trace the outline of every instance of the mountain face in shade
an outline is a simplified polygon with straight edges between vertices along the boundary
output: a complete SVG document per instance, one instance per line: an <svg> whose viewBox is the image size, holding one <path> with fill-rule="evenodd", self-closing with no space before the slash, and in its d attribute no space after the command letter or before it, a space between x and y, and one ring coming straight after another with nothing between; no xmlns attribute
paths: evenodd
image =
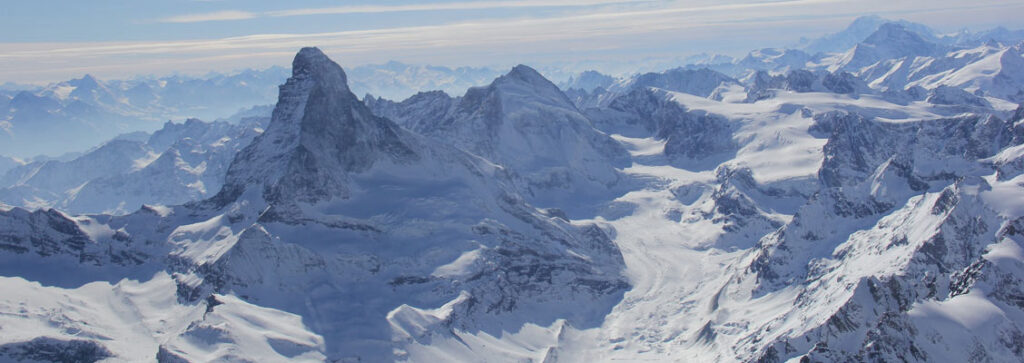
<svg viewBox="0 0 1024 363"><path fill-rule="evenodd" d="M935 55L941 50L940 46L924 39L916 33L910 31L902 25L891 23L886 23L881 26L866 39L849 50L842 58L840 65L840 69L855 71L883 60L897 58Z"/></svg>
<svg viewBox="0 0 1024 363"><path fill-rule="evenodd" d="M400 103L376 104L377 113L399 116L407 126L434 139L480 156L505 167L518 187L530 201L548 207L564 207L580 195L601 194L625 182L615 168L626 166L628 155L621 146L605 134L595 129L591 123L556 86L530 67L519 65L487 86L469 89L464 96L454 100L440 93L420 94Z"/></svg>
<svg viewBox="0 0 1024 363"><path fill-rule="evenodd" d="M344 70L316 48L304 48L295 58L292 65L293 75L281 88L281 95L266 133L240 152L227 175L225 192L239 193L248 188L258 189L265 199L275 201L293 200L314 201L322 198L344 196L348 193L344 179L347 173L365 171L381 158L396 162L415 160L417 156L402 138L401 131L393 122L375 116L349 91Z"/></svg>
<svg viewBox="0 0 1024 363"><path fill-rule="evenodd" d="M865 40L878 30L882 26L888 24L897 24L927 39L935 39L934 31L924 25L903 20L895 21L888 20L877 16L863 16L856 19L842 31L809 41L804 45L803 50L812 54L821 52L825 53L838 52L842 52Z"/></svg>

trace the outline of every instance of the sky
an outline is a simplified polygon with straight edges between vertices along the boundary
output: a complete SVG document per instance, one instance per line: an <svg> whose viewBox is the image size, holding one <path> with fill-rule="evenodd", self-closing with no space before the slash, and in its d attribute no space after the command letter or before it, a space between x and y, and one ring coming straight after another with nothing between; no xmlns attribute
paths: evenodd
<svg viewBox="0 0 1024 363"><path fill-rule="evenodd" d="M747 1L723 0L536 0L363 1L179 0L149 1L125 0L3 0L0 18L0 82L39 84L69 79L89 73L102 78L124 79L139 75L195 74L288 65L295 52L303 46L317 46L345 67L396 60L407 63L455 66L506 66L520 63L533 65L590 61L640 62L644 60L682 57L699 53L742 54L756 48L789 46L802 37L812 38L841 30L858 16L869 15L920 22L942 32L1003 26L1013 29L1024 28L1024 0L769 0Z"/></svg>

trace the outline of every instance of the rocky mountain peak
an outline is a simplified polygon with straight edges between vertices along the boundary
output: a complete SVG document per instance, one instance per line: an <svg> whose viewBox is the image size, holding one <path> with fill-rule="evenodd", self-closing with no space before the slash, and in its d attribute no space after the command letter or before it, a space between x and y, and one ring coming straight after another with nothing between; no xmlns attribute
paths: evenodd
<svg viewBox="0 0 1024 363"><path fill-rule="evenodd" d="M81 78L72 80L68 82L71 85L80 88L89 89L93 89L100 88L100 83L94 76L90 74L86 74Z"/></svg>
<svg viewBox="0 0 1024 363"><path fill-rule="evenodd" d="M513 67L511 71L504 76L509 78L513 78L524 81L529 82L543 83L548 80L534 69L528 66L521 64Z"/></svg>
<svg viewBox="0 0 1024 363"><path fill-rule="evenodd" d="M887 44L904 45L908 44L919 45L926 45L929 43L919 35L909 30L901 24L895 23L886 23L882 25L873 33L864 40L865 44L880 45Z"/></svg>
<svg viewBox="0 0 1024 363"><path fill-rule="evenodd" d="M342 68L319 49L315 47L305 47L300 50L293 59L292 66L292 78L307 79L311 79L320 84L329 85L348 91L347 81L347 77Z"/></svg>
<svg viewBox="0 0 1024 363"><path fill-rule="evenodd" d="M416 154L402 141L400 128L389 120L376 116L349 90L344 70L318 49L310 47L299 51L293 60L293 74L280 89L279 99L266 132L238 154L228 171L224 190L218 196L220 202L231 202L245 190L257 185L263 186L263 198L269 201L298 200L316 200L347 196L346 174L367 170L379 159L388 158L394 161L413 159Z"/></svg>
<svg viewBox="0 0 1024 363"><path fill-rule="evenodd" d="M534 69L528 66L522 65L517 65L508 73L496 79L489 88L507 96L513 96L535 99L543 99L548 101L544 103L555 104L573 109L575 108L570 101L561 91L557 86Z"/></svg>

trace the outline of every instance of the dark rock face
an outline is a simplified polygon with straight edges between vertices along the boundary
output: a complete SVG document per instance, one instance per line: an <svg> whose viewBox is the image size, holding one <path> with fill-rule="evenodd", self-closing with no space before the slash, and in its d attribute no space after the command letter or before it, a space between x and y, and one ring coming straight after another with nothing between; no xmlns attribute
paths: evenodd
<svg viewBox="0 0 1024 363"><path fill-rule="evenodd" d="M983 98L960 89L943 85L936 88L930 92L926 101L933 104L954 106L958 105L963 106L972 106L986 108L991 108L991 104Z"/></svg>
<svg viewBox="0 0 1024 363"><path fill-rule="evenodd" d="M856 98L860 93L872 91L864 81L851 73L843 71L830 72L824 71L813 71L802 69L788 71L785 75L773 76L764 71L758 71L754 76L751 83L747 89L747 102L754 102L774 97L774 90L786 90L800 93L811 92L826 92L840 94L846 94Z"/></svg>
<svg viewBox="0 0 1024 363"><path fill-rule="evenodd" d="M678 157L695 160L718 154L736 151L736 144L732 139L733 125L724 117L699 111L690 111L679 115L675 122L665 122L658 132L658 137L666 139L665 154L671 157Z"/></svg>
<svg viewBox="0 0 1024 363"><path fill-rule="evenodd" d="M291 200L310 201L346 195L345 174L365 171L379 159L387 159L398 162L407 162L417 159L416 155L401 137L399 127L392 122L374 115L347 89L345 71L316 48L304 48L293 60L293 75L281 88L281 96L267 131L239 153L227 173L225 187L221 193L240 193L245 189L262 187L263 199L279 202ZM231 200L229 196L217 200Z"/></svg>
<svg viewBox="0 0 1024 363"><path fill-rule="evenodd" d="M45 337L40 337L25 342L0 345L0 358L5 357L13 361L79 362L86 363L96 362L113 356L111 352L101 345L91 340L63 340Z"/></svg>
<svg viewBox="0 0 1024 363"><path fill-rule="evenodd" d="M717 88L724 84L738 84L736 80L721 73L708 69L703 69L693 70L681 68L677 68L660 73L647 73L639 76L631 82L631 88L636 89L653 87L671 91L686 93L704 97L710 97Z"/></svg>
<svg viewBox="0 0 1024 363"><path fill-rule="evenodd" d="M862 80L847 72L838 72L836 73L829 73L823 78L822 83L825 88L837 94L851 94L856 92L860 88L865 88L867 86L857 87L864 83Z"/></svg>
<svg viewBox="0 0 1024 363"><path fill-rule="evenodd" d="M737 146L732 137L736 126L724 117L702 111L691 111L671 99L669 95L657 90L647 89L637 89L616 99L607 108L593 111L592 116L597 126L611 132L631 134L649 135L666 141L664 153L671 158L683 162L703 161L708 158L736 152ZM622 130L622 126L627 126L634 130Z"/></svg>

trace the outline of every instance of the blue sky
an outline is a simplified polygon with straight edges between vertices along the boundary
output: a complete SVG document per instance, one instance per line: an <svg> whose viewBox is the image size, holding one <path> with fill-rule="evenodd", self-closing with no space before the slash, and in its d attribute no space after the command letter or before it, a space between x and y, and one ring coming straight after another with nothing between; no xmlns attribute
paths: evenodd
<svg viewBox="0 0 1024 363"><path fill-rule="evenodd" d="M181 73L191 74L288 64L296 49L308 45L319 46L344 66L393 61L446 65L504 66L517 63L534 64L591 60L640 61L644 59L678 57L704 52L738 55L755 48L783 46L796 42L801 36L812 37L840 30L857 16L871 14L920 22L942 31L987 28L1000 25L1015 29L1024 27L1024 1L984 0L969 2L958 0L763 0L759 1L667 0L652 1L636 0L332 1L188 0L166 1L111 0L20 0L5 2L0 21L0 82L40 83L71 78L90 72L103 78L127 78L133 75Z"/></svg>

